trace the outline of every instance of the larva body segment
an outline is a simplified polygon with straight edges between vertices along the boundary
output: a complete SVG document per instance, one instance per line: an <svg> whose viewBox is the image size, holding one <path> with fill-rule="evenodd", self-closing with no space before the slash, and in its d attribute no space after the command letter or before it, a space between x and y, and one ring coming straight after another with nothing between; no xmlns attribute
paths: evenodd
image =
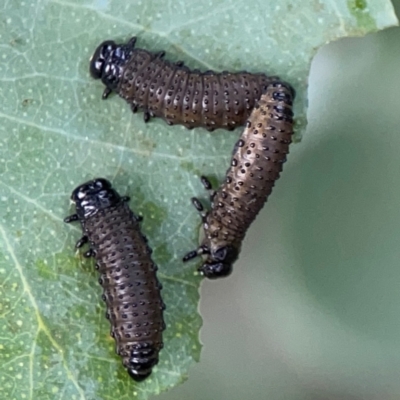
<svg viewBox="0 0 400 400"><path fill-rule="evenodd" d="M252 74L245 71L238 73L191 70L184 66L182 62L173 63L163 59L165 52L153 53L143 49L135 48L136 38L132 38L127 44L117 44L112 41L103 42L96 50L90 62L90 71L93 78L102 80L106 87L102 98L107 98L112 91L116 92L130 104L133 112L144 111L144 118L146 122L152 117L160 117L170 125L181 124L188 128L203 127L210 131L219 128L230 130L243 125L253 109L256 102L271 83L280 81L278 77L274 76L269 77L262 73Z"/></svg>
<svg viewBox="0 0 400 400"><path fill-rule="evenodd" d="M293 94L291 87L283 82L271 84L255 106L248 120L241 136L235 145L232 156L231 163L226 173L225 179L217 191L211 193L212 206L210 212L203 212L203 206L196 197L192 199L194 206L202 213L204 234L204 239L198 249L188 253L183 260L187 261L199 255L205 255L205 262L198 270L208 278L216 278L229 275L240 251L241 244L249 227L265 203L272 191L275 182L279 177L288 152L293 130L293 114L292 110ZM211 183L203 176L202 181L207 190L211 190Z"/></svg>
<svg viewBox="0 0 400 400"><path fill-rule="evenodd" d="M91 247L85 256L95 256L96 268L100 274L99 281L104 291L103 296L107 309L106 316L111 322L111 336L116 340L116 351L122 358L123 365L134 380L141 381L150 375L153 367L158 363L158 353L163 347L162 332L165 328L163 317L164 304L160 295L161 286L156 275L157 267L151 259L151 251L144 236L140 233L139 218L130 209L127 203L128 198L120 196L106 179L98 178L78 186L73 192L71 198L76 206L76 214L66 218L65 222L80 221L83 231L83 237L77 242L76 247L82 247L87 241Z"/></svg>

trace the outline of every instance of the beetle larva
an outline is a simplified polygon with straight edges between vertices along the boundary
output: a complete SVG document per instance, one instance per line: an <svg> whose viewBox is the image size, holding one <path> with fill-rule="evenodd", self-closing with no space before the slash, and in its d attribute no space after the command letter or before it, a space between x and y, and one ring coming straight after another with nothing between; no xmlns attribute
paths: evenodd
<svg viewBox="0 0 400 400"><path fill-rule="evenodd" d="M267 76L261 73L255 74L244 71L238 73L191 70L179 62L173 63L163 59L165 52L153 53L143 49L135 48L136 37L133 37L127 44L117 44L113 41L106 41L99 45L90 61L90 74L95 79L100 79L106 87L103 94L104 100L113 90L129 103L133 112L140 110L144 111L144 119L146 123L151 117L159 117L163 119L170 125L181 124L190 129L196 127L203 127L211 131L218 128L222 128L230 130L243 125L253 109L256 102L271 83L281 81L277 76Z"/></svg>
<svg viewBox="0 0 400 400"><path fill-rule="evenodd" d="M199 270L204 276L212 279L227 276L232 272L232 264L236 261L247 230L261 209L269 196L286 160L293 131L293 115L292 111L293 93L291 87L284 83L280 82L271 84L255 106L246 124L244 131L234 147L230 166L227 171L225 180L216 192L212 192L210 197L212 204L211 211L205 213L201 202L196 198L192 199L194 206L201 212L205 237L198 249L190 252L184 257L183 261L187 261L199 255L205 255L205 261ZM211 190L211 185L207 178L202 177L202 182L206 189Z"/></svg>
<svg viewBox="0 0 400 400"><path fill-rule="evenodd" d="M141 234L139 224L140 218L131 211L127 203L129 198L120 196L106 179L98 178L80 185L72 192L71 199L76 205L76 213L66 218L64 222L80 221L83 231L83 236L76 244L77 249L89 242L90 250L84 254L88 257L94 256L100 276L99 281L104 290L103 297L107 307L106 317L111 321L111 336L116 340L116 351L122 358L123 364L132 378L137 381L142 381L150 375L153 367L158 363L158 355L163 346L162 332L165 328L163 317L164 304L160 295L161 286L156 275L157 267L151 259L151 251L147 244L146 238Z"/></svg>

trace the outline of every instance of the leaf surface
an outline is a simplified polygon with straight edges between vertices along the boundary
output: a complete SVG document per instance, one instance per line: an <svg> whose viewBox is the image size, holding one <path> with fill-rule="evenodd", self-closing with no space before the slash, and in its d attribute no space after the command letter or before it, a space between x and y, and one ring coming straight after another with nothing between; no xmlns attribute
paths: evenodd
<svg viewBox="0 0 400 400"><path fill-rule="evenodd" d="M389 0L318 0L266 2L261 0L161 1L84 0L19 2L8 0L1 5L0 32L1 59L0 70L0 222L0 397L6 399L145 399L183 381L191 364L199 359L201 347L198 336L202 321L197 311L199 278L194 263L183 264L180 257L197 245L199 217L188 200L193 196L203 196L199 175L204 174L220 181L227 166L231 151L239 132L192 130L168 126L157 118L145 125L141 113L133 115L124 101L115 96L106 101L100 100L103 86L89 78L88 61L96 46L105 39L125 40L134 35L139 37L138 46L154 51L165 49L170 60L183 60L191 68L259 72L277 75L292 83L297 90L296 113L298 138L305 127L305 90L311 60L319 46L341 37L361 35L398 23ZM72 189L84 181L99 176L109 178L121 194L129 194L134 212L144 215L143 230L154 250L154 258L160 269L164 300L167 305L165 343L159 364L149 379L137 385L128 377L115 353L93 263L74 253L73 245L80 235L80 229L63 225L63 218L70 213L69 198Z"/></svg>

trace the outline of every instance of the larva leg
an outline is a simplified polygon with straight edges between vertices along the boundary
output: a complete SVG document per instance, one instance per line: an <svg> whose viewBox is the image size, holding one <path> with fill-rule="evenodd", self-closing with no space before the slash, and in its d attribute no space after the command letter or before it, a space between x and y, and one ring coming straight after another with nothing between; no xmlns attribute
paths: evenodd
<svg viewBox="0 0 400 400"><path fill-rule="evenodd" d="M175 66L180 67L184 66L184 62L182 61L177 61L175 64Z"/></svg>
<svg viewBox="0 0 400 400"><path fill-rule="evenodd" d="M87 236L83 236L76 242L75 247L77 249L83 247L83 245L87 243L88 242L88 238Z"/></svg>
<svg viewBox="0 0 400 400"><path fill-rule="evenodd" d="M133 113L137 113L138 109L138 106L136 104L132 104L131 106L131 110Z"/></svg>
<svg viewBox="0 0 400 400"><path fill-rule="evenodd" d="M64 221L65 223L69 223L74 222L79 220L79 218L77 214L72 214L74 215L71 215L65 218Z"/></svg>
<svg viewBox="0 0 400 400"><path fill-rule="evenodd" d="M194 197L191 199L192 203L196 209L196 210L200 212L204 211L204 208L202 204L199 200L198 198Z"/></svg>
<svg viewBox="0 0 400 400"><path fill-rule="evenodd" d="M192 203L196 209L200 214L202 218L202 221L204 224L207 214L204 210L204 208L202 204L199 200L198 198L194 197L190 199Z"/></svg>
<svg viewBox="0 0 400 400"><path fill-rule="evenodd" d="M197 249L189 252L182 258L183 262L186 262L197 257L198 256L205 254L209 254L210 253L208 248L207 247L203 245L204 246L201 246Z"/></svg>
<svg viewBox="0 0 400 400"><path fill-rule="evenodd" d="M150 120L150 116L151 116L149 111L145 111L143 115L144 121L146 123Z"/></svg>
<svg viewBox="0 0 400 400"><path fill-rule="evenodd" d="M183 257L182 261L185 262L186 262L197 257L198 255L197 250L194 250L189 252Z"/></svg>
<svg viewBox="0 0 400 400"><path fill-rule="evenodd" d="M164 58L165 54L165 51L160 51L154 54L155 56L155 57L160 59Z"/></svg>
<svg viewBox="0 0 400 400"><path fill-rule="evenodd" d="M92 249L90 249L84 253L83 256L86 258L94 257L95 255L95 251Z"/></svg>
<svg viewBox="0 0 400 400"><path fill-rule="evenodd" d="M108 98L112 91L111 89L107 88L105 88L104 92L103 90L102 99L104 100Z"/></svg>
<svg viewBox="0 0 400 400"><path fill-rule="evenodd" d="M215 195L215 190L212 189L212 185L208 178L204 177L206 176L201 176L201 182L206 190L209 192L210 197L211 201L214 197Z"/></svg>
<svg viewBox="0 0 400 400"><path fill-rule="evenodd" d="M122 198L121 196L121 201L124 202L129 202L130 201L130 197L128 196L123 196Z"/></svg>
<svg viewBox="0 0 400 400"><path fill-rule="evenodd" d="M212 190L212 185L208 178L204 176L200 176L201 182L206 190Z"/></svg>
<svg viewBox="0 0 400 400"><path fill-rule="evenodd" d="M207 247L203 245L204 246L201 246L197 249L189 252L182 258L183 262L186 262L190 260L195 258L200 255L209 253L209 251ZM200 214L202 218L203 224L205 221L207 213L204 212L204 208L201 202L197 198L193 197L191 200L193 205Z"/></svg>
<svg viewBox="0 0 400 400"><path fill-rule="evenodd" d="M138 38L134 36L128 41L128 45L127 43L128 47L129 47L133 49L135 46L137 39Z"/></svg>

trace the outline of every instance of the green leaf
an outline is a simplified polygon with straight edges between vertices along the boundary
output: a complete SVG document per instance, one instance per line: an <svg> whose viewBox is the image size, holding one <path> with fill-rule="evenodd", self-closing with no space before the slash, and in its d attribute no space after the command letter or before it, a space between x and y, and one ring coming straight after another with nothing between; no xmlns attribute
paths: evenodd
<svg viewBox="0 0 400 400"><path fill-rule="evenodd" d="M6 399L146 399L183 381L191 364L199 359L201 345L197 336L202 322L197 312L199 278L195 273L195 263L182 264L181 256L197 244L199 218L188 199L194 195L204 196L198 177L201 173L220 180L226 168L232 147L239 132L192 130L169 126L156 119L145 125L141 114L133 115L124 101L116 96L105 102L101 100L102 84L89 79L88 61L95 47L105 39L125 40L134 34L139 36L138 46L153 50L166 49L171 60L184 60L190 67L237 70L277 74L294 85L298 94L296 106L299 138L305 126L305 89L311 58L320 46L339 37L365 34L397 23L390 2L386 0L307 0L300 3L287 0L276 2L234 0L205 2L190 0L183 2L98 0L54 1L40 0L29 2L6 1L0 8L1 81L0 204L0 397ZM159 364L150 378L137 385L128 377L115 353L93 264L74 253L73 246L80 234L78 227L66 227L61 220L69 213L69 195L75 186L95 176L108 177L122 194L130 194L133 211L144 215L143 230L154 250L154 258L160 268L159 276L164 286L163 297L167 305L165 343Z"/></svg>

